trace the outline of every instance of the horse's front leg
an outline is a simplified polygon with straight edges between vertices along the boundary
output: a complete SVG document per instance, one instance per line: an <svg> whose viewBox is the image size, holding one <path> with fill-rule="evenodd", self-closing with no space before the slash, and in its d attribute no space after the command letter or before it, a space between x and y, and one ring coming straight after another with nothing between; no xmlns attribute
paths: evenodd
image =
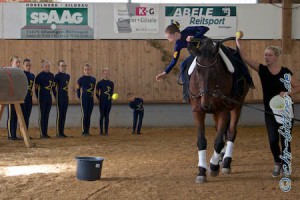
<svg viewBox="0 0 300 200"><path fill-rule="evenodd" d="M214 152L210 160L210 175L212 176L216 176L219 174L220 168L219 161L220 163L221 152L224 146L224 133L227 129L229 118L229 111L225 111L218 114L217 127L217 135L215 141L214 148Z"/></svg>
<svg viewBox="0 0 300 200"><path fill-rule="evenodd" d="M205 113L199 112L193 112L195 123L198 129L197 131L198 137L197 143L198 149L199 163L198 161L199 172L196 178L196 183L203 183L207 181L206 170L207 170L206 155L207 141L205 135L205 126L204 122L205 118Z"/></svg>
<svg viewBox="0 0 300 200"><path fill-rule="evenodd" d="M232 158L234 143L237 133L237 125L240 115L241 111L241 107L236 107L238 108L234 108L230 113L231 115L230 124L228 132L227 145L225 153L223 160L223 164L222 171L223 174L230 174L231 172L231 166Z"/></svg>

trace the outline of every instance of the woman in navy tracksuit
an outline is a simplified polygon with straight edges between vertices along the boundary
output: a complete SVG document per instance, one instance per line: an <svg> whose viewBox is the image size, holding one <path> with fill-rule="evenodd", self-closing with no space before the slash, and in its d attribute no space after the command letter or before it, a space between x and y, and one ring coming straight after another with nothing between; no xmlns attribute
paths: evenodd
<svg viewBox="0 0 300 200"><path fill-rule="evenodd" d="M62 138L68 137L64 134L64 130L66 117L68 106L69 99L68 94L68 87L70 79L70 75L66 73L66 64L63 59L58 61L59 72L55 75L54 79L55 87L55 94L57 109L56 130L56 136Z"/></svg>
<svg viewBox="0 0 300 200"><path fill-rule="evenodd" d="M100 119L100 135L108 135L109 117L110 112L112 104L112 95L114 91L114 84L113 82L109 80L109 70L108 68L104 68L102 71L103 79L97 83L96 90L96 94L98 101L99 99ZM105 128L105 134L103 131L103 122L104 120Z"/></svg>
<svg viewBox="0 0 300 200"><path fill-rule="evenodd" d="M8 107L8 117L7 121L8 139L11 140L21 140L21 138L17 137L17 133L16 135L17 130L17 126L18 120L14 105L13 104L9 104ZM9 61L10 61L12 69L13 68L19 68L20 66L20 59L18 56L15 56L11 57Z"/></svg>
<svg viewBox="0 0 300 200"><path fill-rule="evenodd" d="M54 86L53 88L54 82L54 77L53 73L50 72L50 62L47 60L43 60L42 63L42 69L43 71L38 74L35 81L35 91L38 102L39 110L39 119L40 137L43 138L51 138L48 134L48 126L49 116L52 105L52 97L51 92L54 92Z"/></svg>
<svg viewBox="0 0 300 200"><path fill-rule="evenodd" d="M27 58L25 60L24 58L23 64L24 72L27 78L28 82L28 91L24 101L25 102L21 104L21 108L23 113L25 122L27 129L29 128L29 122L30 116L32 109L32 103L33 87L35 79L35 75L34 74L30 72L31 68L31 60Z"/></svg>
<svg viewBox="0 0 300 200"><path fill-rule="evenodd" d="M92 76L91 75L91 67L89 64L85 64L84 67L84 76L80 77L77 82L77 96L80 100L81 104L82 118L82 135L84 136L89 136L90 120L93 109L94 103L93 97L94 95L94 90L96 82L96 79Z"/></svg>

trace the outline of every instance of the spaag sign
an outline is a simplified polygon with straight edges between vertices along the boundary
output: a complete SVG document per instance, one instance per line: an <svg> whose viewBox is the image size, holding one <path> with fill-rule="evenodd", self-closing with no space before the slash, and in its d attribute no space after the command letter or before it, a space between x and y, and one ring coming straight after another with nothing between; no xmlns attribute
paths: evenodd
<svg viewBox="0 0 300 200"><path fill-rule="evenodd" d="M89 6L89 4L80 4L60 3L62 4L55 3L51 4L47 3L27 3L26 6L26 24L21 30L21 38L26 39L93 39L94 37L92 10L92 6Z"/></svg>

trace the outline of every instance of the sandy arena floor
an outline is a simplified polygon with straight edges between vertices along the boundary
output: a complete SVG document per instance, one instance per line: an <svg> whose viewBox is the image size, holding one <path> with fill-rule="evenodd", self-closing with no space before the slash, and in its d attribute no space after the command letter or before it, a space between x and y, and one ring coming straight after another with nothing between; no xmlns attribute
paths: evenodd
<svg viewBox="0 0 300 200"><path fill-rule="evenodd" d="M111 128L109 136L98 136L98 129L91 129L91 137L81 137L79 129L67 129L65 134L74 137L71 138L32 139L37 147L26 149L23 141L8 141L5 129L0 130L0 200L20 199L25 200L48 199L81 199L163 199L216 199L220 200L231 199L300 199L300 139L299 135L300 127L294 129L294 135L292 143L293 157L292 190L286 193L282 192L278 185L280 178L271 178L271 172L273 165L271 154L268 145L265 128L240 128L234 149L232 168L232 174L215 177L208 176L208 182L201 185L194 183L198 170L197 166L198 160L196 141L196 128L144 128L141 135L132 135L130 129L122 128ZM106 159L103 164L102 177L100 181L80 181L76 179L76 163L75 156L100 156ZM208 163L213 151L214 130L210 127L207 132L208 146ZM31 137L38 138L38 130L30 130ZM49 135L55 135L53 128Z"/></svg>

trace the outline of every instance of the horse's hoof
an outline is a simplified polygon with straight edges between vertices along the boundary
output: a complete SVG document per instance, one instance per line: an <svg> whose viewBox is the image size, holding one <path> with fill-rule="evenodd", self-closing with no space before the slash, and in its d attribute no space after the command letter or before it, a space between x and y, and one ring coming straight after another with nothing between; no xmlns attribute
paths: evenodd
<svg viewBox="0 0 300 200"><path fill-rule="evenodd" d="M210 176L215 177L219 175L220 169L220 165L215 165L211 163L210 164Z"/></svg>
<svg viewBox="0 0 300 200"><path fill-rule="evenodd" d="M231 157L227 157L223 159L223 168L230 168L232 159Z"/></svg>
<svg viewBox="0 0 300 200"><path fill-rule="evenodd" d="M222 168L222 174L225 175L232 173L231 172L231 168Z"/></svg>
<svg viewBox="0 0 300 200"><path fill-rule="evenodd" d="M206 182L207 182L207 176L197 176L196 179L196 183L202 184Z"/></svg>
<svg viewBox="0 0 300 200"><path fill-rule="evenodd" d="M230 168L232 159L231 157L226 157L226 159L225 157L223 161L222 174L230 174L231 172L231 166Z"/></svg>

